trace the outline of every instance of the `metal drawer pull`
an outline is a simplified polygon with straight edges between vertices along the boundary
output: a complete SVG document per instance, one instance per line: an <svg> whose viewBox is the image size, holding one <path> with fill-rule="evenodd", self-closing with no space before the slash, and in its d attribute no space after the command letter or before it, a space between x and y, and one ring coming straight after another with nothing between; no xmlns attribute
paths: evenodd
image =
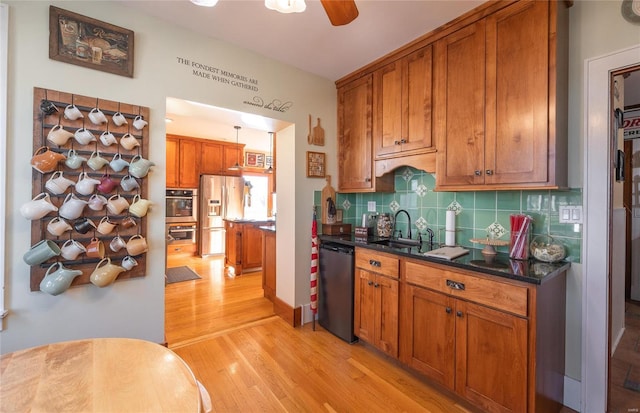
<svg viewBox="0 0 640 413"><path fill-rule="evenodd" d="M368 283L366 283L370 286L373 285L373 281L368 281Z"/></svg>
<svg viewBox="0 0 640 413"><path fill-rule="evenodd" d="M374 286L374 288L377 288L381 285L379 283L375 283Z"/></svg>
<svg viewBox="0 0 640 413"><path fill-rule="evenodd" d="M479 170L475 170L474 173L476 176L479 176L483 173Z"/></svg>
<svg viewBox="0 0 640 413"><path fill-rule="evenodd" d="M486 175L493 175L493 170L489 170L489 169L485 171Z"/></svg>
<svg viewBox="0 0 640 413"><path fill-rule="evenodd" d="M395 140L394 143L396 145L400 145L401 143L401 141Z"/></svg>
<svg viewBox="0 0 640 413"><path fill-rule="evenodd" d="M462 311L457 311L456 314L458 317L463 317L463 315Z"/></svg>
<svg viewBox="0 0 640 413"><path fill-rule="evenodd" d="M446 312L447 314L451 314L452 312L452 308L450 307L446 307Z"/></svg>
<svg viewBox="0 0 640 413"><path fill-rule="evenodd" d="M454 281L450 280L447 280L446 283L447 286L453 289L460 290L465 290L465 286L464 283Z"/></svg>
<svg viewBox="0 0 640 413"><path fill-rule="evenodd" d="M369 264L372 266L377 267L381 267L381 262L379 261L373 260L369 260Z"/></svg>

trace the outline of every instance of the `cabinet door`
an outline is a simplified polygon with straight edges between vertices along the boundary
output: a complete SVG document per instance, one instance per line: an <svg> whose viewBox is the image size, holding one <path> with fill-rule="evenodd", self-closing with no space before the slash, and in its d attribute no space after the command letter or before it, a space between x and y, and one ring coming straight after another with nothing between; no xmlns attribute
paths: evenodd
<svg viewBox="0 0 640 413"><path fill-rule="evenodd" d="M237 163L243 165L244 154L243 151L243 145L225 145L223 150L224 158L224 167L222 173L226 175L231 175L240 176L242 171L234 171L227 169L233 166Z"/></svg>
<svg viewBox="0 0 640 413"><path fill-rule="evenodd" d="M179 186L185 188L197 188L199 185L200 163L200 156L201 144L195 141L184 139L179 140Z"/></svg>
<svg viewBox="0 0 640 413"><path fill-rule="evenodd" d="M443 294L408 284L405 284L402 293L400 351L400 357L402 362L453 390L455 374L455 328L454 299Z"/></svg>
<svg viewBox="0 0 640 413"><path fill-rule="evenodd" d="M398 357L398 307L399 303L398 284L399 281L382 276L377 275L374 282L375 298L375 324L376 330L375 345L384 352L394 357Z"/></svg>
<svg viewBox="0 0 640 413"><path fill-rule="evenodd" d="M338 92L338 186L340 190L374 190L372 148L372 75L368 75L340 88Z"/></svg>
<svg viewBox="0 0 640 413"><path fill-rule="evenodd" d="M369 272L360 268L356 268L355 277L354 318L354 333L362 340L375 345L375 290L373 286L375 279L375 274Z"/></svg>
<svg viewBox="0 0 640 413"><path fill-rule="evenodd" d="M215 143L201 142L201 148L202 152L201 157L201 163L200 174L221 174L224 168L223 161L223 145Z"/></svg>
<svg viewBox="0 0 640 413"><path fill-rule="evenodd" d="M262 234L260 229L254 225L246 224L245 223L243 231L242 239L243 245L243 270L261 267L262 263Z"/></svg>
<svg viewBox="0 0 640 413"><path fill-rule="evenodd" d="M484 182L483 167L484 163L485 63L485 21L481 20L458 31L436 42L434 55L435 85L434 125L438 151L436 156L437 168L436 180L437 185L457 185L480 184Z"/></svg>
<svg viewBox="0 0 640 413"><path fill-rule="evenodd" d="M168 188L177 187L179 186L178 178L179 164L179 159L178 155L179 147L179 140L172 138L166 138L166 185Z"/></svg>
<svg viewBox="0 0 640 413"><path fill-rule="evenodd" d="M434 146L432 135L432 108L433 104L432 75L433 55L432 46L427 46L406 57L406 61L403 79L403 109L407 112L403 114L402 135L402 151L407 151L430 148Z"/></svg>
<svg viewBox="0 0 640 413"><path fill-rule="evenodd" d="M483 407L485 411L500 412L527 412L528 370L527 320L468 302L456 300L456 392L474 404ZM535 387L535 382L529 384Z"/></svg>
<svg viewBox="0 0 640 413"><path fill-rule="evenodd" d="M546 182L548 178L549 123L548 119L549 97L549 2L531 1L520 2L497 12L487 18L486 29L487 34L486 49L487 72L485 176L485 183L489 184Z"/></svg>
<svg viewBox="0 0 640 413"><path fill-rule="evenodd" d="M402 88L403 68L406 68L406 61L402 59L391 63L373 73L373 82L375 115L374 136L376 157L383 155L392 154L401 150L402 130L402 116L406 109L404 106Z"/></svg>

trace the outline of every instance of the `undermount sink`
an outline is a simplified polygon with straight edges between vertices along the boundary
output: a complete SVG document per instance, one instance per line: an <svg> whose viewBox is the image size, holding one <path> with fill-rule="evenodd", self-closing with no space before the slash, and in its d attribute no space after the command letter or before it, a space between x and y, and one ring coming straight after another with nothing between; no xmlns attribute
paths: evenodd
<svg viewBox="0 0 640 413"><path fill-rule="evenodd" d="M383 239L379 240L370 242L377 245L383 245L392 248L408 248L417 247L421 246L421 242L417 240L399 239Z"/></svg>

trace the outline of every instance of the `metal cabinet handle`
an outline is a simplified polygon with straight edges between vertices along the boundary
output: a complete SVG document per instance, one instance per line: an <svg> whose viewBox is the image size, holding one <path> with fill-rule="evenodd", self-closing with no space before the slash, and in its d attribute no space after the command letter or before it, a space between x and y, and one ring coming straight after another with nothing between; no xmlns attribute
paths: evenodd
<svg viewBox="0 0 640 413"><path fill-rule="evenodd" d="M451 314L452 312L452 308L450 307L446 307L445 311L446 311L447 314Z"/></svg>
<svg viewBox="0 0 640 413"><path fill-rule="evenodd" d="M486 175L493 175L493 170L489 170L489 169L485 171Z"/></svg>
<svg viewBox="0 0 640 413"><path fill-rule="evenodd" d="M456 316L461 318L462 316L463 318L463 312L461 311L457 311L456 314Z"/></svg>
<svg viewBox="0 0 640 413"><path fill-rule="evenodd" d="M475 170L474 173L476 176L481 176L482 172L483 171L477 170Z"/></svg>
<svg viewBox="0 0 640 413"><path fill-rule="evenodd" d="M394 143L396 145L400 145L401 143L401 141L395 140Z"/></svg>
<svg viewBox="0 0 640 413"><path fill-rule="evenodd" d="M374 288L377 288L381 285L379 283L374 283Z"/></svg>
<svg viewBox="0 0 640 413"><path fill-rule="evenodd" d="M371 178L367 178L366 177L365 182L371 182Z"/></svg>
<svg viewBox="0 0 640 413"><path fill-rule="evenodd" d="M381 267L381 262L374 260L369 260L369 264L372 266L377 267Z"/></svg>
<svg viewBox="0 0 640 413"><path fill-rule="evenodd" d="M407 140L406 139L402 139L401 138L400 143L403 144L407 143Z"/></svg>
<svg viewBox="0 0 640 413"><path fill-rule="evenodd" d="M464 283L458 282L451 280L446 280L446 285L451 288L453 289L460 290L465 290L465 286Z"/></svg>
<svg viewBox="0 0 640 413"><path fill-rule="evenodd" d="M366 283L370 286L373 285L373 281L368 281L368 283Z"/></svg>

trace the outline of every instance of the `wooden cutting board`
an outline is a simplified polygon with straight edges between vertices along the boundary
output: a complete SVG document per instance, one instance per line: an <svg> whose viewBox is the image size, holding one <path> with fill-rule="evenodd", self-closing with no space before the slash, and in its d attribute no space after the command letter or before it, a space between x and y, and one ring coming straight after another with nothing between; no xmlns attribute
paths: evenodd
<svg viewBox="0 0 640 413"><path fill-rule="evenodd" d="M313 141L313 145L324 146L325 135L325 131L323 129L320 124L320 118L317 118L317 125L313 128L313 132L312 137Z"/></svg>
<svg viewBox="0 0 640 413"><path fill-rule="evenodd" d="M328 208L327 199L331 197L335 204L336 198L336 194L334 190L331 185L331 176L326 174L326 178L327 184L322 190L321 199L321 205L322 213L321 224L328 224Z"/></svg>

